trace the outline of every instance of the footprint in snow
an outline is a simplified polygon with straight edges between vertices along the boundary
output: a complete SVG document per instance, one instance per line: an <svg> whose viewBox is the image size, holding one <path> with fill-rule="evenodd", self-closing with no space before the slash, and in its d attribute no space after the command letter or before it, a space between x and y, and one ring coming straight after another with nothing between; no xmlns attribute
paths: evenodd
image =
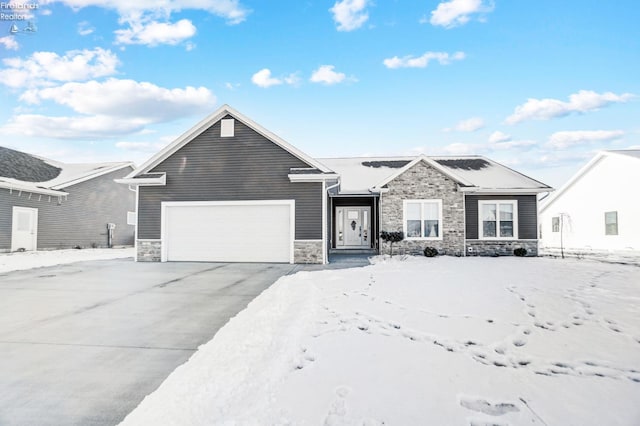
<svg viewBox="0 0 640 426"><path fill-rule="evenodd" d="M459 395L458 399L461 406L467 409L493 416L500 416L512 412L519 412L520 410L515 404L507 402L499 402L493 403L483 399L463 395Z"/></svg>
<svg viewBox="0 0 640 426"><path fill-rule="evenodd" d="M345 386L340 386L335 390L336 398L331 404L327 415L324 422L324 426L336 426L348 424L346 417L348 412L346 404L346 398L350 392L349 388Z"/></svg>

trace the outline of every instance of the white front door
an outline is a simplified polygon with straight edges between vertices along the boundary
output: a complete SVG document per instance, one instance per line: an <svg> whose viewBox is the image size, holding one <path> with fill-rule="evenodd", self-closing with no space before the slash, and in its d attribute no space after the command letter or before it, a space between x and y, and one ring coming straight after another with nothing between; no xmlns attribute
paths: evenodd
<svg viewBox="0 0 640 426"><path fill-rule="evenodd" d="M11 251L16 251L20 250L31 251L37 249L37 232L38 210L34 208L30 208L14 206L13 208L12 223L12 234Z"/></svg>
<svg viewBox="0 0 640 426"><path fill-rule="evenodd" d="M371 248L370 237L371 233L370 224L370 207L336 207L336 248Z"/></svg>

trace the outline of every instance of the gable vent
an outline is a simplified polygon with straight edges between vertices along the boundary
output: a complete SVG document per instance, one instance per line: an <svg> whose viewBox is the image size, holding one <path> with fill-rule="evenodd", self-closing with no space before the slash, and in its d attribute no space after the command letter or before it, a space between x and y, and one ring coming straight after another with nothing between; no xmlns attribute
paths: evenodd
<svg viewBox="0 0 640 426"><path fill-rule="evenodd" d="M233 137L234 135L234 119L222 119L221 122L221 137Z"/></svg>

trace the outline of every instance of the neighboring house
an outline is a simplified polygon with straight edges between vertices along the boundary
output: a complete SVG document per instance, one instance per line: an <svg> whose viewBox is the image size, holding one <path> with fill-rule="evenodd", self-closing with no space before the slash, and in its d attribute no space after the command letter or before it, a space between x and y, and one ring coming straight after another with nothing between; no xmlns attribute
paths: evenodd
<svg viewBox="0 0 640 426"><path fill-rule="evenodd" d="M640 181L640 150L601 151L574 175L562 188L552 195L541 201L540 217L541 247L546 254L556 254L562 250L566 254L604 256L614 255L631 256L640 259L640 202L634 194L634 185Z"/></svg>
<svg viewBox="0 0 640 426"><path fill-rule="evenodd" d="M68 164L57 162L0 146L0 251L20 251L24 250L99 247L133 245L135 217L135 192L125 186L115 183L114 179L120 178L130 173L134 168L132 163ZM108 223L113 228L109 232Z"/></svg>
<svg viewBox="0 0 640 426"><path fill-rule="evenodd" d="M138 186L136 251L138 261L225 261L326 263L329 250L377 250L381 248L379 231L404 231L407 239L395 247L406 252L420 252L427 246L437 247L442 253L457 255L511 255L514 248L525 247L531 255L537 255L537 194L552 188L483 157L444 157L313 159L240 113L225 105L162 150L119 183Z"/></svg>

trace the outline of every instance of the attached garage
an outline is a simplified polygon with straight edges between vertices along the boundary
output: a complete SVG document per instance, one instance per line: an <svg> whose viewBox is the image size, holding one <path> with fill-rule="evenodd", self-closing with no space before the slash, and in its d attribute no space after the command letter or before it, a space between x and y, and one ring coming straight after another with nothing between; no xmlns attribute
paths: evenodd
<svg viewBox="0 0 640 426"><path fill-rule="evenodd" d="M257 200L253 201L171 202L162 202L162 261L240 262L258 262L293 263L293 249L295 214L295 200Z"/></svg>

